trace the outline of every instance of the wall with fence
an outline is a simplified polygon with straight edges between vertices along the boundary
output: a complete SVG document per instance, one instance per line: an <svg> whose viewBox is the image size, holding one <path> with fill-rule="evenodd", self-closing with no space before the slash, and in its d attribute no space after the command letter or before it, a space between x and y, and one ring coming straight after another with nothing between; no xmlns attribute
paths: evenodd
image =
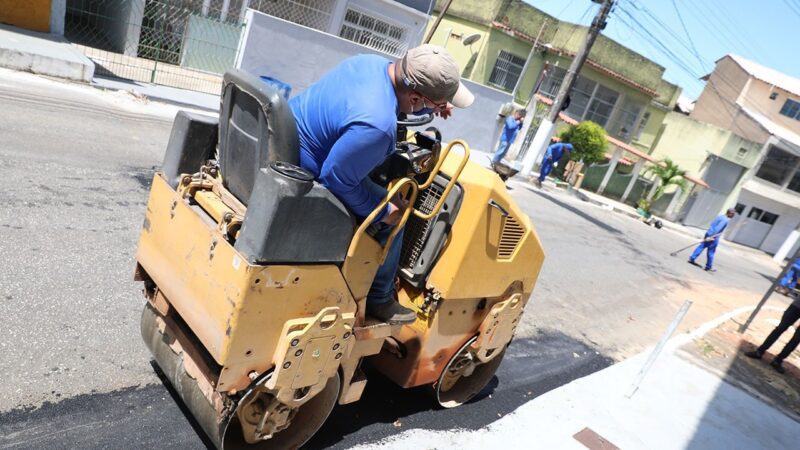
<svg viewBox="0 0 800 450"><path fill-rule="evenodd" d="M236 66L250 73L276 78L292 86L292 96L302 92L337 64L347 57L359 54L377 54L393 60L393 56L320 31L304 27L255 11L249 11L241 48ZM510 94L465 80L466 85L475 95L475 103L468 109L456 110L453 116L447 120L436 119L433 124L441 130L445 139L460 138L466 140L474 148L487 151L493 150L493 138L497 125L497 114L502 104L511 101Z"/></svg>

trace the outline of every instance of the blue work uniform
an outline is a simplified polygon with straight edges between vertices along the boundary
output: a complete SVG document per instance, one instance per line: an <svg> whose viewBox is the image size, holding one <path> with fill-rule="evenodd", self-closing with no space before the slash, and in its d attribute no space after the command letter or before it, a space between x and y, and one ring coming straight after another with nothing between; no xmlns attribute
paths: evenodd
<svg viewBox="0 0 800 450"><path fill-rule="evenodd" d="M330 191L357 216L363 218L370 214L387 195L386 189L371 181L367 175L396 150L398 103L388 71L391 60L375 55L359 55L344 60L301 94L291 99L289 104L297 124L300 147L300 165L314 174L315 178ZM403 236L401 231L394 240L383 265L379 268L368 296L369 303L381 303L393 300L394 280L399 263ZM384 244L391 228L380 224L383 228L375 237ZM388 204L374 221L379 222L388 211Z"/></svg>
<svg viewBox="0 0 800 450"><path fill-rule="evenodd" d="M504 127L500 137L500 142L492 159L492 163L496 164L500 162L509 150L510 146L516 138L519 131L522 126L521 121L516 120L513 116L508 116L505 121Z"/></svg>
<svg viewBox="0 0 800 450"><path fill-rule="evenodd" d="M553 169L554 164L561 159L566 151L572 151L573 147L572 144L566 143L556 143L549 146L546 150L541 164L539 177L538 178L539 182L543 182L546 177L550 174Z"/></svg>
<svg viewBox="0 0 800 450"><path fill-rule="evenodd" d="M780 281L780 285L784 287L789 289L793 289L797 286L798 278L800 275L800 259L794 263L792 267Z"/></svg>
<svg viewBox="0 0 800 450"><path fill-rule="evenodd" d="M724 214L714 219L704 236L704 241L699 244L692 254L689 259L690 262L694 263L697 257L699 257L703 250L707 250L707 255L706 270L712 270L715 253L717 247L722 233L729 223L729 218ZM713 240L705 241L712 236L716 236Z"/></svg>

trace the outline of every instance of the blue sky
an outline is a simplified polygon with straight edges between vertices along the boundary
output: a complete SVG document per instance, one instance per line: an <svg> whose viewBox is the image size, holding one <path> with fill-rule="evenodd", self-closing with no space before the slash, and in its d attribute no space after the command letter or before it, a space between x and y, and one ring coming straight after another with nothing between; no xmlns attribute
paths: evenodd
<svg viewBox="0 0 800 450"><path fill-rule="evenodd" d="M800 25L800 0L619 0L602 34L666 67L664 79L683 87L685 97L697 99L705 83L697 78L710 72L716 60L728 53L733 53L800 79L800 52L797 48ZM601 6L588 0L523 0L561 20L588 25ZM667 48L660 48L658 42Z"/></svg>

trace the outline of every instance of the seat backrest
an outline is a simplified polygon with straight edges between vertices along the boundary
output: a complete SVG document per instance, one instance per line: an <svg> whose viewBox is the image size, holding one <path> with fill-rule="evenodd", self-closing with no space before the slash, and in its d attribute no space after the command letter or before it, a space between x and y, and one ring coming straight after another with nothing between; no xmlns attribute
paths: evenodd
<svg viewBox="0 0 800 450"><path fill-rule="evenodd" d="M295 120L286 100L276 89L260 80L257 76L238 70L231 70L224 75L222 101L219 122L219 131L218 160L225 187L246 206L252 193L257 174L272 161L280 161L299 165L299 143Z"/></svg>

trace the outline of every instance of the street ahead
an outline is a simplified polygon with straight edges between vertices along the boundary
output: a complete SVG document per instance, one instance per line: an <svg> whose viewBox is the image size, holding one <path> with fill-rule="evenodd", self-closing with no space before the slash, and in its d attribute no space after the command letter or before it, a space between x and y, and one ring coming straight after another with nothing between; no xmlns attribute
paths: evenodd
<svg viewBox="0 0 800 450"><path fill-rule="evenodd" d="M0 448L202 448L205 444L198 427L187 417L155 370L139 335L139 317L143 303L139 285L132 280L136 244L153 169L161 163L175 109L154 104L144 105L134 98L3 71L0 75L0 148L4 185L0 195L0 261L0 312L4 323L0 349L0 376L7 382L0 404ZM521 326L495 381L474 402L453 410L438 410L422 388L405 393L377 375L371 378L362 402L337 408L310 448L345 447L376 440L412 427L429 429L480 428L536 396L653 345L685 297L698 301L683 325L689 328L743 304L753 304L776 271L764 256L722 245L718 255L718 274L710 275L668 255L671 250L690 244L691 238L665 230L655 230L631 219L552 192L543 192L512 182L514 196L532 218L546 251L545 265Z"/></svg>

